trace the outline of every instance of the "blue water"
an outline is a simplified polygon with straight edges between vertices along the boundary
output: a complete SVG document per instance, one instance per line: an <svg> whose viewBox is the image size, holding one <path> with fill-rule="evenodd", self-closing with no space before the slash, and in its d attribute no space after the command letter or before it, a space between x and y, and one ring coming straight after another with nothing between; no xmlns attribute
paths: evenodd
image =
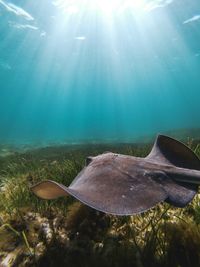
<svg viewBox="0 0 200 267"><path fill-rule="evenodd" d="M108 141L123 141L132 140L160 132L177 129L200 128L200 0L174 0L134 1L76 0L72 1L64 0L44 0L40 1L30 0L18 0L12 1L0 0L0 143L30 143Z"/></svg>

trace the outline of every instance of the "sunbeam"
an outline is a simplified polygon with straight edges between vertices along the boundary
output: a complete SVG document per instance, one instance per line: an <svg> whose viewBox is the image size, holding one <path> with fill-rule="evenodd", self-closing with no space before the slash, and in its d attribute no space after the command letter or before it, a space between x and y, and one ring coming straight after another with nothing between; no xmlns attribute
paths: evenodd
<svg viewBox="0 0 200 267"><path fill-rule="evenodd" d="M21 0L19 5L16 0L11 3L5 0L0 0L1 24L0 33L2 37L0 44L0 114L0 124L1 128L0 139L27 142L39 141L70 142L80 142L100 140L116 140L125 141L174 128L190 128L199 125L198 111L199 107L198 97L200 85L199 74L200 65L199 24L198 3L194 1L191 9L185 9L185 5L176 0L66 0L42 1L38 7L37 2Z"/></svg>
<svg viewBox="0 0 200 267"><path fill-rule="evenodd" d="M74 14L85 11L90 12L88 11L93 11L100 12L104 15L111 15L118 12L122 12L126 10L131 10L135 14L137 15L145 11L147 5L145 0L115 0L109 0L111 1L104 0L98 1L100 0L86 0L82 1L78 0L74 1L66 0L54 0L53 4L67 13Z"/></svg>

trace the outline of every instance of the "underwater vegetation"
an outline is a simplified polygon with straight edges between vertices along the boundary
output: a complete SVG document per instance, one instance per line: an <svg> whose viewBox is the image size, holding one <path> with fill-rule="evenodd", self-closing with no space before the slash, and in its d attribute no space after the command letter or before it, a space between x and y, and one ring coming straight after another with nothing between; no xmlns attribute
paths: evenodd
<svg viewBox="0 0 200 267"><path fill-rule="evenodd" d="M72 267L81 266L102 266L109 267L114 266L119 267L123 266L138 267L181 267L200 267L200 195L196 195L195 199L185 209L173 208L167 204L161 204L147 212L134 216L117 217L98 212L83 205L71 198L62 198L55 200L44 201L37 198L30 192L29 187L37 182L48 179L52 179L60 183L68 185L85 164L85 156L94 155L110 150L114 152L138 156L145 156L150 152L151 144L138 145L128 144L110 145L71 146L49 147L20 153L0 158L0 266L68 266ZM200 157L199 141L188 140L188 144Z"/></svg>

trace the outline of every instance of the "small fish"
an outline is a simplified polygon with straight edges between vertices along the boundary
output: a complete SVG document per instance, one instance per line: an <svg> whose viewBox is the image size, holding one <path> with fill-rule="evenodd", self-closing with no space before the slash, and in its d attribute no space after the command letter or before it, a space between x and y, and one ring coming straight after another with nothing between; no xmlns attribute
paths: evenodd
<svg viewBox="0 0 200 267"><path fill-rule="evenodd" d="M86 160L86 165L73 181L68 187L50 180L40 182L30 189L39 197L45 199L53 199L63 196L71 195L85 204L95 209L106 213L118 215L131 215L140 213L146 211L161 202L165 201L177 207L184 207L191 201L197 192L200 181L200 160L189 148L180 142L167 136L159 135L156 140L151 152L146 158L142 158L108 152L94 157L88 157Z"/></svg>

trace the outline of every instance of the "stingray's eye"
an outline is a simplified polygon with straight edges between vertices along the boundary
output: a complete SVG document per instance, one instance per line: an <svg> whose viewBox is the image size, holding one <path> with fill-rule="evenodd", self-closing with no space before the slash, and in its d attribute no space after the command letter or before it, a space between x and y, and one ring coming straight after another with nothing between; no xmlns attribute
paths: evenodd
<svg viewBox="0 0 200 267"><path fill-rule="evenodd" d="M92 162L93 158L93 157L90 156L86 158L86 166L90 164Z"/></svg>

